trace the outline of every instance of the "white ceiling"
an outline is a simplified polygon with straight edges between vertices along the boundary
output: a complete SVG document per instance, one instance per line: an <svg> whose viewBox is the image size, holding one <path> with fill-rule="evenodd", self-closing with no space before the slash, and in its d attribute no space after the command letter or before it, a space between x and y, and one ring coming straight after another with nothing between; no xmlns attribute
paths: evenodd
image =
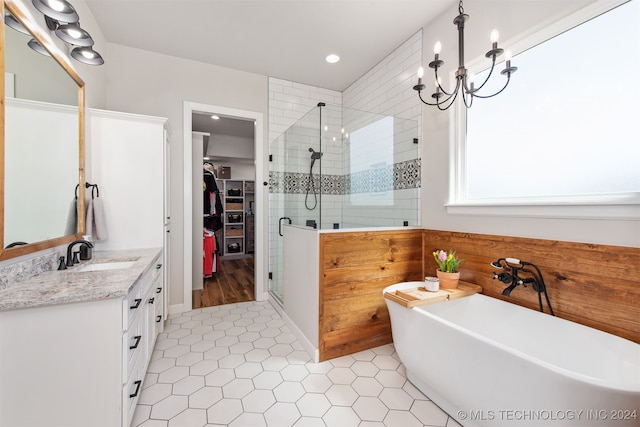
<svg viewBox="0 0 640 427"><path fill-rule="evenodd" d="M456 0L85 0L108 42L296 82L339 91L343 91L427 23L446 10L453 16L457 13ZM325 57L331 53L339 54L341 61L336 64L325 63Z"/></svg>

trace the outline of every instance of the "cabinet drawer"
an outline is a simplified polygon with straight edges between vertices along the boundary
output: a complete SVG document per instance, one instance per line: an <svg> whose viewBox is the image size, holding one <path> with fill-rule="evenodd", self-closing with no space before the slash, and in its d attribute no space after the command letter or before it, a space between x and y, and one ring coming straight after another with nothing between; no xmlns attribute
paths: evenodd
<svg viewBox="0 0 640 427"><path fill-rule="evenodd" d="M139 355L146 357L145 352L145 348L147 337L147 333L144 327L143 323L140 319L135 322L123 336L123 355L125 355L122 372L123 372L123 383L132 372L132 367Z"/></svg>
<svg viewBox="0 0 640 427"><path fill-rule="evenodd" d="M131 374L122 389L122 402L123 426L129 426L133 417L138 399L142 391L142 384L145 374L140 363L136 363L133 367Z"/></svg>
<svg viewBox="0 0 640 427"><path fill-rule="evenodd" d="M134 320L134 317L143 311L143 297L141 292L141 288L140 284L134 285L134 287L124 299L123 302L123 330L127 331Z"/></svg>
<svg viewBox="0 0 640 427"><path fill-rule="evenodd" d="M155 282L158 277L162 275L163 271L163 265L160 258L156 259L152 268L153 270L151 274L151 283Z"/></svg>
<svg viewBox="0 0 640 427"><path fill-rule="evenodd" d="M155 307L155 315L153 320L155 327L155 333L156 337L163 329L164 315L164 293L162 292L156 295L157 299ZM154 349L150 349L151 352Z"/></svg>

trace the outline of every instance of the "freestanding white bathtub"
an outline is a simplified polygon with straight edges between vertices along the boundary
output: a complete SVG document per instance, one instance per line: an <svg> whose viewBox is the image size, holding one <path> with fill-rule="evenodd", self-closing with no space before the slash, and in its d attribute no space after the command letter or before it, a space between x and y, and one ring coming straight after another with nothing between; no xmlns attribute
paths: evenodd
<svg viewBox="0 0 640 427"><path fill-rule="evenodd" d="M390 314L394 345L407 371L407 378L435 403L464 426L640 426L640 345L604 332L480 294L422 307L407 308L385 298ZM422 282L408 282L387 287L384 292L421 286Z"/></svg>

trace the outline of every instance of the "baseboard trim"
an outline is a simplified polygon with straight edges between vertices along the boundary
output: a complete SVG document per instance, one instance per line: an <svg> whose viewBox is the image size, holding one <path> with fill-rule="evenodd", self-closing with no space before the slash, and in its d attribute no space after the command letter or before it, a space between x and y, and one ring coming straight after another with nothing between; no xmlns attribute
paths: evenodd
<svg viewBox="0 0 640 427"><path fill-rule="evenodd" d="M176 305L171 305L168 307L169 315L174 314L179 314L189 310L186 310L184 304L174 304Z"/></svg>
<svg viewBox="0 0 640 427"><path fill-rule="evenodd" d="M319 349L313 345L285 312L282 305L270 295L268 295L269 301L274 308L281 316L283 320L298 340L307 354L312 358L315 363L319 363Z"/></svg>

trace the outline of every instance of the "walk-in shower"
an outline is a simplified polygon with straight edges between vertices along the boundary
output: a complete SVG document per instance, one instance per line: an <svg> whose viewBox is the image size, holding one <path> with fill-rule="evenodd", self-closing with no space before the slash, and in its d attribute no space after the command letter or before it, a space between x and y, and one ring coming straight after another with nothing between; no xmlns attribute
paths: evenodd
<svg viewBox="0 0 640 427"><path fill-rule="evenodd" d="M284 224L315 227L319 230L419 225L419 206L420 166L417 122L392 116L365 112L320 103L270 144L269 192L270 254L270 292L277 298L282 298L282 230Z"/></svg>

